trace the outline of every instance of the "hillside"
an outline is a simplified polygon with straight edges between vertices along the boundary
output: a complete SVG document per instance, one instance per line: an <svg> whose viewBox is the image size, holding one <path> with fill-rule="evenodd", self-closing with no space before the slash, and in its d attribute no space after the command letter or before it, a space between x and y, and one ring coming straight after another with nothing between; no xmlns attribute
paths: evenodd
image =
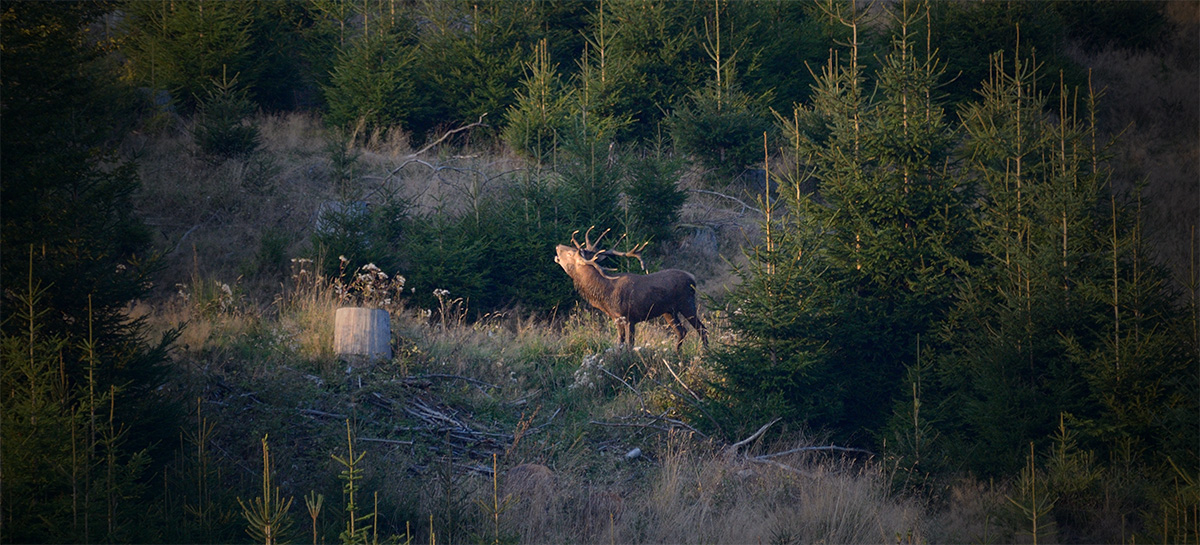
<svg viewBox="0 0 1200 545"><path fill-rule="evenodd" d="M232 542L751 543L1200 541L1200 260L1200 2L779 3L775 2L322 2L10 4L3 6L3 319L1 542ZM694 273L709 349L690 331L679 352L663 319L638 325L637 347L618 346L615 324L579 297L553 252L592 227L612 230L600 246L623 251L642 243L649 271L676 268ZM333 352L334 312L343 305L385 309L390 317L392 358L340 357ZM613 272L640 273L635 261L612 259Z"/></svg>

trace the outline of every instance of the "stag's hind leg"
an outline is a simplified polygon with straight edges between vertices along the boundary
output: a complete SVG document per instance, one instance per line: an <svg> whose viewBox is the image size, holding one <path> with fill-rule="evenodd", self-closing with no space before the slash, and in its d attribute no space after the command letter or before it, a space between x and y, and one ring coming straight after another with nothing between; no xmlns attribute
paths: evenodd
<svg viewBox="0 0 1200 545"><path fill-rule="evenodd" d="M663 314L663 316L668 323L675 331L677 335L676 350L679 353L687 332L686 328L682 325L681 321L677 319L674 312Z"/></svg>
<svg viewBox="0 0 1200 545"><path fill-rule="evenodd" d="M689 312L681 313L681 314L692 326L700 337L703 347L707 349L708 345L708 338L706 326L701 322L694 307ZM682 343L682 336L680 339L680 343Z"/></svg>

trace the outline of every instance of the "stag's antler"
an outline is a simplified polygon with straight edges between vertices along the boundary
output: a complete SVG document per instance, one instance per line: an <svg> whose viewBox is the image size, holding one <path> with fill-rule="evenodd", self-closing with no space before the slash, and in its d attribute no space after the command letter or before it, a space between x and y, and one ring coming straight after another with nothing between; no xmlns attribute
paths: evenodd
<svg viewBox="0 0 1200 545"><path fill-rule="evenodd" d="M585 245L581 246L579 242L575 238L579 231L578 229L574 231L571 236L571 240L576 248L582 251L586 251L592 253L598 252L595 246L611 229L607 229L599 235L599 236L594 242L590 240L590 234L595 227L593 224L585 233Z"/></svg>
<svg viewBox="0 0 1200 545"><path fill-rule="evenodd" d="M593 224L585 233L585 243L581 246L576 239L579 230L575 230L571 235L571 239L574 245L585 259L599 266L597 260L608 257L621 257L637 259L643 271L647 271L640 253L648 245L648 241L635 246L631 249L624 252L607 249L597 249L596 245L612 229L607 229L600 234L594 242L590 238L590 234L595 227ZM617 242L625 239L624 234ZM601 267L602 269L611 270L613 269Z"/></svg>
<svg viewBox="0 0 1200 545"><path fill-rule="evenodd" d="M604 250L598 253L606 256L632 258L638 260L640 266L644 273L647 271L641 256L641 252L648 245L649 241L646 241L637 245L629 250L622 252L611 250Z"/></svg>

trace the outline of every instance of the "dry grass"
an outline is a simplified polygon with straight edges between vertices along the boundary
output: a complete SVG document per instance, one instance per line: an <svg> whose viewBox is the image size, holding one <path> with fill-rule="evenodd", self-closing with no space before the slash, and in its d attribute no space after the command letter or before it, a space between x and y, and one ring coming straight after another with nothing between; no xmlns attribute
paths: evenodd
<svg viewBox="0 0 1200 545"><path fill-rule="evenodd" d="M521 542L714 543L874 543L923 540L923 508L918 501L891 495L887 479L873 467L842 460L785 460L791 469L750 462L680 433L669 435L650 463L640 460L622 462L614 473L628 478L627 482L603 483L583 478L570 469L556 472L538 465L539 479L557 484L557 490L528 484L527 466L515 466L506 476L506 489L515 491L518 507L510 515L509 524L520 533Z"/></svg>
<svg viewBox="0 0 1200 545"><path fill-rule="evenodd" d="M666 326L643 327L645 346L635 351L609 351L614 334L611 323L589 310L576 310L551 323L513 314L498 314L473 323L442 322L416 308L393 311L394 343L402 348L392 361L346 371L327 351L333 312L339 303L331 281L298 273L292 283L283 287L270 306L261 309L215 280L196 277L163 304L136 309L160 328L183 321L189 324L179 351L180 367L204 402L203 414L219 425L212 443L226 461L250 467L260 435L269 432L286 494L299 495L337 481L327 455L344 424L340 420L298 415L297 409L353 414L360 435L387 438L390 429L412 427L400 411L370 412L371 391L401 401L394 377L435 374L460 375L495 387L479 387L457 380L417 394L491 429L521 436L502 453L499 499L504 505L502 533L521 542L722 542L877 542L923 538L923 508L917 500L892 495L888 479L874 463L796 456L777 459L793 469L758 463L724 453L714 444L682 432L664 434L648 429L610 429L588 423L593 420L615 421L638 412L643 403L655 404L653 389L670 380L659 362L669 357L686 382L704 373L703 359L686 354L677 360ZM420 537L431 513L439 538L459 541L491 536L484 506L494 499L489 476L463 468L485 465L463 452L448 457L438 441L405 435L422 447L402 448L365 442L367 486L380 491L380 501L413 515L393 514L416 524ZM630 384L611 380L596 388L570 388L580 360L597 356ZM624 454L636 446L645 454L627 461Z"/></svg>

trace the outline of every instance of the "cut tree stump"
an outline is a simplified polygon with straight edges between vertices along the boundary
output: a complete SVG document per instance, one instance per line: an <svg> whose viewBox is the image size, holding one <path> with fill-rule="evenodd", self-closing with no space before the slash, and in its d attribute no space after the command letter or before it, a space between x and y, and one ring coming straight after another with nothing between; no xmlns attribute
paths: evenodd
<svg viewBox="0 0 1200 545"><path fill-rule="evenodd" d="M390 344L390 319L387 310L350 307L336 309L335 319L334 348L335 354L340 357L355 356L371 359L390 359L392 355Z"/></svg>

